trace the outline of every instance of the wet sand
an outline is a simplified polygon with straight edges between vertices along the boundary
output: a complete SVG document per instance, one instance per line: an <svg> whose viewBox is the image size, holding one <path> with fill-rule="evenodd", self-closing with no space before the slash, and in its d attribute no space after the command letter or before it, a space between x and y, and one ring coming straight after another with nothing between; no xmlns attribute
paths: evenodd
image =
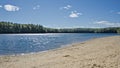
<svg viewBox="0 0 120 68"><path fill-rule="evenodd" d="M108 37L92 39L88 41L81 43L73 44L70 46L65 47L53 50L51 50L47 52L32 54L21 55L13 56L0 56L0 68L120 68L120 36L111 36L113 37Z"/></svg>

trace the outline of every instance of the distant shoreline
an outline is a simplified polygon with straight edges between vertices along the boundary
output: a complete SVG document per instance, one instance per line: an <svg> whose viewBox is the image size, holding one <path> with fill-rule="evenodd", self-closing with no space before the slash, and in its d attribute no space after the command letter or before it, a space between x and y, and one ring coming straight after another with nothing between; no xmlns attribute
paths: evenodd
<svg viewBox="0 0 120 68"><path fill-rule="evenodd" d="M81 68L92 68L96 67L113 68L118 68L118 66L120 62L119 58L120 56L120 44L119 39L120 41L120 36L112 36L108 37L98 38L93 39L80 43L75 44L71 44L72 46L65 47L56 49L55 50L51 50L46 52L33 54L20 55L14 56L0 56L0 67L5 68L36 68Z"/></svg>
<svg viewBox="0 0 120 68"><path fill-rule="evenodd" d="M120 33L120 27L111 27L97 28L51 28L45 27L39 24L22 24L10 22L6 22L2 21L0 23L1 28L0 26L0 34L4 33L2 34L8 33L6 34L11 33Z"/></svg>
<svg viewBox="0 0 120 68"><path fill-rule="evenodd" d="M5 34L58 34L60 33L0 33L0 35ZM89 33L92 34L120 34L118 33ZM75 33L71 33L69 34L73 34ZM80 33L76 33L74 34L78 34ZM62 33L61 34L65 34L63 33ZM68 34L67 32L66 34ZM82 34L84 34L83 32Z"/></svg>

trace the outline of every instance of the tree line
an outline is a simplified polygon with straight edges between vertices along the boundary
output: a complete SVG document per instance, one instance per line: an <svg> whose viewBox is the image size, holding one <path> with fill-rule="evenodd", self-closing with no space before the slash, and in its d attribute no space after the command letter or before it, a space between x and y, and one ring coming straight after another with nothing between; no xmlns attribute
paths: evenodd
<svg viewBox="0 0 120 68"><path fill-rule="evenodd" d="M120 33L120 27L114 27L100 28L65 28L61 29L49 28L43 27L42 25L36 24L21 24L9 22L2 22L4 21L0 22L0 34L5 33Z"/></svg>

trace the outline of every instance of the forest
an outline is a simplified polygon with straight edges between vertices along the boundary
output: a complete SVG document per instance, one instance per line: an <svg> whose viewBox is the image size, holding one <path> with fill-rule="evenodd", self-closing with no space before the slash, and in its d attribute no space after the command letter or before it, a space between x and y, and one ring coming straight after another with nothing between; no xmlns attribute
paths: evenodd
<svg viewBox="0 0 120 68"><path fill-rule="evenodd" d="M16 23L8 22L1 21L0 24L0 34L15 33L119 33L120 35L120 27L113 27L99 28L63 28L59 29L53 28L48 28L38 24L20 24Z"/></svg>

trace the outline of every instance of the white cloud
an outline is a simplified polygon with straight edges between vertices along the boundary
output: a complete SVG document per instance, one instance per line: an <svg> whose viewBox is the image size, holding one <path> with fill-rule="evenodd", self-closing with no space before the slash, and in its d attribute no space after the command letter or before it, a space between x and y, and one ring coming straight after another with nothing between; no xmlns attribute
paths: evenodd
<svg viewBox="0 0 120 68"><path fill-rule="evenodd" d="M2 5L0 5L0 8L2 8Z"/></svg>
<svg viewBox="0 0 120 68"><path fill-rule="evenodd" d="M78 15L84 15L81 13L76 12L78 11L72 11L69 16L71 18L76 18L80 16Z"/></svg>
<svg viewBox="0 0 120 68"><path fill-rule="evenodd" d="M99 21L97 22L96 23L96 24L100 24L107 25L112 25L114 24L107 21Z"/></svg>
<svg viewBox="0 0 120 68"><path fill-rule="evenodd" d="M68 5L62 8L69 10L67 9L69 9L73 6L70 5Z"/></svg>
<svg viewBox="0 0 120 68"><path fill-rule="evenodd" d="M7 11L19 11L21 9L17 6L13 6L15 5L6 4L8 5L4 5L4 9Z"/></svg>
<svg viewBox="0 0 120 68"><path fill-rule="evenodd" d="M117 14L120 14L120 12L117 12Z"/></svg>
<svg viewBox="0 0 120 68"><path fill-rule="evenodd" d="M73 6L70 5L68 5L59 9L64 9L68 10Z"/></svg>
<svg viewBox="0 0 120 68"><path fill-rule="evenodd" d="M37 6L33 7L33 10L36 10L40 8L40 5L35 5Z"/></svg>
<svg viewBox="0 0 120 68"><path fill-rule="evenodd" d="M105 26L109 26L116 27L120 27L120 23L114 23L107 21L98 21L94 23L97 24Z"/></svg>

